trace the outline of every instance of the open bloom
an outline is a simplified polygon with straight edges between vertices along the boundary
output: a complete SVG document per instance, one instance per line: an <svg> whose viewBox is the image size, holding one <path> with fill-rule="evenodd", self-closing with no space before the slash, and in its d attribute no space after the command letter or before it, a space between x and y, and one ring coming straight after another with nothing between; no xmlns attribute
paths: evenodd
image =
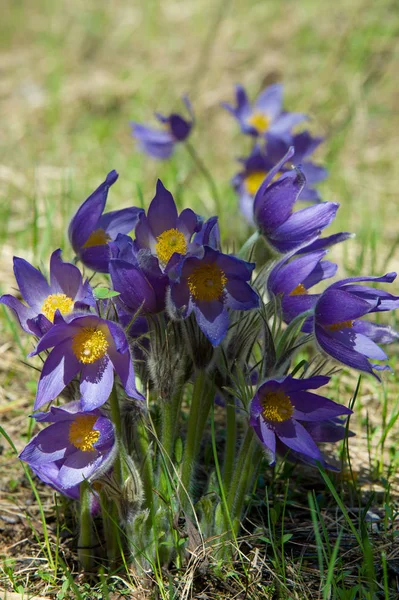
<svg viewBox="0 0 399 600"><path fill-rule="evenodd" d="M304 254L298 257L294 257L290 262L291 255L284 256L273 268L270 273L267 282L267 289L270 296L280 296L282 312L284 321L288 323L298 315L313 308L321 294L309 294L309 289L321 281L334 276L337 270L336 264L326 260L322 260L328 251L320 250L315 252Z"/></svg>
<svg viewBox="0 0 399 600"><path fill-rule="evenodd" d="M280 84L274 84L262 91L252 106L249 101L246 93L244 89L241 85L236 85L236 107L225 102L221 105L232 114L239 122L242 132L254 136L262 136L266 135L285 139L289 139L291 130L294 126L307 118L304 114L283 111L283 86Z"/></svg>
<svg viewBox="0 0 399 600"><path fill-rule="evenodd" d="M78 494L79 485L85 480L93 480L110 468L115 457L117 449L113 424L101 411L97 410L83 412L78 402L73 402L61 407L51 407L49 412L32 415L37 421L52 423L47 427L39 432L28 444L20 454L20 459L29 464L37 475L45 482L64 494L76 498Z"/></svg>
<svg viewBox="0 0 399 600"><path fill-rule="evenodd" d="M189 121L178 114L173 113L168 116L164 116L159 113L154 114L163 127L162 129L158 129L133 122L131 124L133 137L138 140L140 149L156 159L168 159L172 154L176 144L183 141L189 136L194 123L194 119L191 104L187 97L182 97L190 116Z"/></svg>
<svg viewBox="0 0 399 600"><path fill-rule="evenodd" d="M275 179L284 173L291 170L293 165L299 166L305 177L306 182L298 197L299 200L320 202L321 198L314 185L326 178L328 172L324 168L311 162L308 158L318 145L322 142L323 138L314 138L306 131L292 137L290 144L278 138L270 138L264 147L256 145L249 156L245 159L239 159L244 168L233 178L232 183L239 197L240 210L250 223L254 223L253 212L253 203L255 194L271 169L279 163L289 149L289 144L293 145L294 153L289 164L282 165L280 171L275 175Z"/></svg>
<svg viewBox="0 0 399 600"><path fill-rule="evenodd" d="M310 459L319 461L324 464L323 457L312 436L312 429L307 430L303 424L310 422L315 423L327 421L341 415L351 415L351 410L334 402L323 396L312 393L306 390L320 388L328 383L329 377L316 376L305 379L295 379L289 376L279 379L271 379L266 381L260 386L253 399L250 406L250 423L261 441L270 453L271 457L270 464L274 464L276 452L276 440L287 448ZM317 428L317 441L323 441L321 437L323 429Z"/></svg>
<svg viewBox="0 0 399 600"><path fill-rule="evenodd" d="M324 202L293 212L293 207L305 184L305 179L302 173L297 169L285 173L273 182L275 175L280 171L282 166L292 157L294 151L291 147L284 157L270 172L256 193L254 201L254 216L256 224L271 248L280 253L287 253L315 239L333 220L339 205L331 202Z"/></svg>
<svg viewBox="0 0 399 600"><path fill-rule="evenodd" d="M138 251L138 261L143 262L149 254L155 256L158 260L159 267L163 271L174 254L185 256L190 251L190 242L193 234L201 228L201 219L190 209L186 208L179 215L172 195L158 179L155 195L149 206L147 214L141 214L135 230L135 244Z"/></svg>
<svg viewBox="0 0 399 600"><path fill-rule="evenodd" d="M226 335L229 322L228 309L245 310L256 308L259 303L259 297L248 283L255 265L222 253L208 246L204 246L203 258L193 256L185 258L180 266L179 279L171 284L171 300L174 307L178 309L184 318L194 312L198 325L213 346L217 346Z"/></svg>
<svg viewBox="0 0 399 600"><path fill-rule="evenodd" d="M100 272L108 272L108 263L112 255L112 243L119 233L126 234L134 228L137 222L139 215L144 211L140 208L132 207L103 214L107 199L109 188L119 177L115 170L109 173L106 179L86 200L79 208L70 223L68 231L70 242L76 254L87 267Z"/></svg>
<svg viewBox="0 0 399 600"><path fill-rule="evenodd" d="M49 348L54 347L44 362L39 382L34 406L35 410L57 397L76 375L80 374L81 409L87 411L97 408L106 402L111 392L114 380L114 370L118 374L127 395L143 401L142 395L136 390L133 364L128 342L122 328L115 323L100 318L95 315L74 317L68 324L61 317L42 338L30 356L36 355Z"/></svg>
<svg viewBox="0 0 399 600"><path fill-rule="evenodd" d="M357 277L345 279L332 284L322 293L315 306L314 323L315 338L319 347L326 353L342 363L359 370L371 373L378 378L374 371L388 368L383 365L370 363L369 359L381 361L385 361L388 357L378 345L388 343L399 338L399 334L389 326L370 322L361 318L371 313L391 310L399 307L399 298L384 291L366 286L359 285L359 282L381 282L390 283L394 281L397 273L389 273L380 277Z"/></svg>
<svg viewBox="0 0 399 600"><path fill-rule="evenodd" d="M16 315L22 328L27 332L40 337L53 326L54 316L57 309L62 315L67 316L72 314L74 310L88 308L96 303L88 280L83 283L82 276L78 268L72 264L63 262L61 256L61 250L59 249L52 253L50 260L50 284L42 273L23 258L14 257L14 273L22 297L27 302L27 306L11 295L4 295L0 298L0 302L11 308Z"/></svg>

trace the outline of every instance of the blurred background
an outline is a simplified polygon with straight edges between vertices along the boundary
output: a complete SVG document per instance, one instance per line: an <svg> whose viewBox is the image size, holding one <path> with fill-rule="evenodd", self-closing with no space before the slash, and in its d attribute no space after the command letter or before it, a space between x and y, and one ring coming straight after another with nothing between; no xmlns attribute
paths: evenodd
<svg viewBox="0 0 399 600"><path fill-rule="evenodd" d="M380 272L394 267L399 218L397 153L399 125L397 74L399 19L396 1L337 0L331 4L314 0L288 1L266 0L140 0L84 0L2 0L0 31L0 259L3 292L14 284L11 263L13 253L46 265L51 250L63 245L66 259L72 257L65 235L70 216L113 167L121 174L109 197L110 208L150 203L157 176L177 195L179 204L190 205L206 217L214 213L215 207L206 184L182 146L169 161L158 162L138 152L130 131L129 120L155 124L153 110L167 113L182 109L181 96L187 92L193 104L197 120L191 141L214 176L223 200L222 230L230 246L247 234L229 181L237 169L236 158L249 152L249 142L239 131L237 123L219 106L222 101L233 101L234 85L240 81L253 99L264 86L279 81L285 85L285 109L310 114L310 131L327 138L315 157L331 171L322 188L323 199L342 203L334 230L343 229L356 232L358 240L335 252L343 253L347 265Z"/></svg>

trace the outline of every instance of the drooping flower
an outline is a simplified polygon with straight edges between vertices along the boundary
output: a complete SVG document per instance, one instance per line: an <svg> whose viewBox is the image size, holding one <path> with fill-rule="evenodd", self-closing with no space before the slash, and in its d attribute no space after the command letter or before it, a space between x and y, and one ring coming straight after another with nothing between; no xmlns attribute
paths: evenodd
<svg viewBox="0 0 399 600"><path fill-rule="evenodd" d="M390 326L373 323L361 318L371 313L392 310L399 307L399 298L384 291L366 286L357 285L361 282L376 282L390 283L394 281L397 273L389 273L380 277L357 277L345 279L334 283L323 292L315 305L314 324L314 331L317 344L324 352L338 361L353 368L373 374L378 378L374 371L389 368L383 365L370 363L369 359L373 360L384 361L388 359L387 354L377 345L391 342L399 338L399 334Z"/></svg>
<svg viewBox="0 0 399 600"><path fill-rule="evenodd" d="M190 116L189 120L185 119L179 114L173 113L168 116L164 116L159 113L155 113L155 116L162 125L162 129L158 129L137 123L131 122L133 137L137 139L139 148L154 158L159 159L168 159L172 154L176 144L185 140L190 135L194 122L194 118L191 104L186 96L182 98Z"/></svg>
<svg viewBox="0 0 399 600"><path fill-rule="evenodd" d="M80 373L81 409L87 411L97 408L105 403L109 397L114 381L114 369L118 375L127 395L142 401L142 396L136 389L134 371L130 349L123 329L117 324L94 315L76 317L67 323L61 318L55 323L49 332L44 335L30 356L36 355L49 348L54 347L45 360L38 385L35 403L35 410L57 397L68 384Z"/></svg>
<svg viewBox="0 0 399 600"><path fill-rule="evenodd" d="M304 379L295 379L289 375L280 379L271 379L264 382L257 391L250 405L250 423L261 441L270 453L271 457L270 464L274 464L275 460L277 440L289 449L310 459L319 461L324 464L323 457L312 436L312 428L309 432L304 425L309 422L325 422L338 416L351 414L351 410L323 396L309 392L308 389L317 389L329 383L329 377L317 376ZM320 437L320 427L318 431L317 441L323 441Z"/></svg>
<svg viewBox="0 0 399 600"><path fill-rule="evenodd" d="M137 256L139 264L148 259L148 255L156 256L161 271L163 271L174 254L185 256L190 251L190 242L193 234L201 228L201 219L190 209L186 208L179 215L172 195L158 179L155 195L149 206L147 214L141 214L135 230L135 244L138 252Z"/></svg>
<svg viewBox="0 0 399 600"><path fill-rule="evenodd" d="M299 166L305 177L306 182L298 197L299 200L317 202L321 200L319 193L313 186L327 177L327 171L322 167L311 162L308 158L318 145L322 142L323 138L314 138L306 131L292 137L290 143L274 137L269 139L265 146L256 145L249 156L245 159L240 159L244 169L233 178L232 183L239 197L240 210L250 223L254 223L253 210L254 196L268 174L281 160L286 154L291 143L294 150L290 163L283 164L274 179L291 170L293 165Z"/></svg>
<svg viewBox="0 0 399 600"><path fill-rule="evenodd" d="M315 239L333 220L339 205L331 202L324 202L293 212L294 205L305 184L305 177L297 168L284 174L275 181L273 179L283 166L292 156L294 152L292 146L284 157L270 172L256 193L254 201L254 216L256 224L271 248L280 253L287 253Z"/></svg>
<svg viewBox="0 0 399 600"><path fill-rule="evenodd" d="M171 302L184 318L194 312L198 325L213 346L217 346L226 335L229 323L228 308L238 310L248 310L258 307L259 299L256 293L248 283L255 265L222 253L206 245L202 257L193 256L185 258L181 264L178 279L171 284Z"/></svg>
<svg viewBox="0 0 399 600"><path fill-rule="evenodd" d="M299 123L307 119L306 115L299 113L294 113L283 111L283 86L280 84L273 84L262 91L252 106L249 101L246 93L244 89L241 85L236 85L236 107L225 102L221 105L232 114L239 122L242 132L254 136L262 136L266 135L288 140L290 139L292 128Z"/></svg>
<svg viewBox="0 0 399 600"><path fill-rule="evenodd" d="M109 172L106 179L86 200L79 208L70 223L68 233L70 242L76 254L84 265L96 271L108 273L108 264L112 254L112 243L119 233L126 234L134 228L140 215L144 210L135 207L131 207L103 214L110 186L114 184L118 177L116 170Z"/></svg>
<svg viewBox="0 0 399 600"><path fill-rule="evenodd" d="M313 308L321 294L309 294L309 289L321 281L334 276L337 270L336 264L326 260L322 260L328 251L323 250L305 254L292 258L292 253L285 256L274 266L269 275L267 282L267 290L270 297L279 296L281 300L281 305L283 320L287 323L291 322L298 315ZM309 330L305 326L302 330Z"/></svg>
<svg viewBox="0 0 399 600"><path fill-rule="evenodd" d="M52 406L49 412L32 415L38 422L52 423L36 435L28 444L20 454L20 459L29 464L39 478L62 493L74 498L78 497L79 485L85 480L92 481L111 467L117 451L114 427L111 421L99 410L84 412L78 402L72 402L62 407Z"/></svg>
<svg viewBox="0 0 399 600"><path fill-rule="evenodd" d="M59 249L52 253L50 260L50 284L42 273L25 260L14 256L14 273L22 297L27 302L27 306L11 295L4 295L0 298L0 302L11 308L16 315L22 328L27 332L40 337L52 327L56 310L59 310L65 318L76 310L84 310L96 303L88 280L83 282L81 273L77 267L72 264L63 262L61 256L61 250Z"/></svg>

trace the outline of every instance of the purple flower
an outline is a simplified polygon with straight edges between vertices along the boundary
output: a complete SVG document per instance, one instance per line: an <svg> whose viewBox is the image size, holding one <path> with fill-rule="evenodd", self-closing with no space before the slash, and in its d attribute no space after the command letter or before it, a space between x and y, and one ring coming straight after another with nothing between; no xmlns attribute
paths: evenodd
<svg viewBox="0 0 399 600"><path fill-rule="evenodd" d="M324 422L335 418L340 415L350 415L352 411L324 397L307 391L326 385L329 381L328 377L316 376L305 379L295 379L289 376L279 379L269 379L260 386L253 399L250 406L250 423L259 438L271 455L271 464L275 464L276 442L308 458L319 461L324 464L323 457L312 436L312 428L309 432L302 423ZM320 437L320 427L318 431L317 441L323 441Z"/></svg>
<svg viewBox="0 0 399 600"><path fill-rule="evenodd" d="M117 450L114 427L111 421L99 410L83 412L78 402L73 402L61 407L51 407L50 411L32 416L38 421L52 424L39 432L28 444L20 454L20 459L29 464L37 475L46 483L62 493L74 498L78 497L79 485L85 480L92 481L111 467Z"/></svg>
<svg viewBox="0 0 399 600"><path fill-rule="evenodd" d="M383 361L387 360L387 354L377 345L388 343L399 338L399 334L389 326L369 322L359 319L370 313L391 310L399 307L399 298L384 291L365 286L358 285L359 282L369 281L390 283L394 281L397 273L389 273L380 277L357 277L345 279L332 284L322 293L315 306L314 325L315 338L319 347L326 353L342 363L359 370L371 373L377 377L373 370L383 370L389 367L370 363L368 359Z"/></svg>
<svg viewBox="0 0 399 600"><path fill-rule="evenodd" d="M38 408L57 397L76 375L80 374L80 390L82 398L82 410L88 411L97 408L106 402L111 392L114 380L114 370L118 374L127 395L143 401L142 395L136 390L133 364L128 342L122 328L115 323L102 319L95 315L78 316L67 323L62 318L54 324L50 331L44 335L30 356L36 355L49 348L53 348L44 363L38 386L34 409Z"/></svg>
<svg viewBox="0 0 399 600"><path fill-rule="evenodd" d="M283 111L283 86L280 84L274 84L263 90L256 100L252 108L245 91L241 85L236 85L236 107L225 102L221 105L230 112L239 122L242 132L254 136L261 136L265 135L290 140L290 132L293 127L307 118L306 115L299 113L292 113Z"/></svg>
<svg viewBox="0 0 399 600"><path fill-rule="evenodd" d="M213 346L217 346L226 335L229 323L228 308L238 310L249 310L257 307L259 303L258 296L248 283L255 265L225 254L224 254L205 245L203 258L193 256L185 258L180 266L179 279L171 284L171 303L186 318L190 313L194 312L198 325Z"/></svg>
<svg viewBox="0 0 399 600"><path fill-rule="evenodd" d="M114 170L108 174L106 179L86 200L77 211L70 223L68 233L71 244L77 256L87 267L100 272L108 273L108 263L112 255L112 243L120 232L126 234L136 226L139 215L144 211L140 208L132 207L103 214L109 189L118 178L118 173Z"/></svg>
<svg viewBox="0 0 399 600"><path fill-rule="evenodd" d="M148 209L147 215L141 214L135 230L135 245L138 252L137 257L140 265L148 260L149 255L155 256L162 272L174 254L185 256L191 247L190 242L193 234L201 228L201 219L190 209L186 208L179 215L172 195L158 179L156 189L156 193Z"/></svg>
<svg viewBox="0 0 399 600"><path fill-rule="evenodd" d="M339 205L331 202L324 202L293 212L294 205L305 184L305 179L302 173L297 169L283 174L277 181L273 182L275 175L280 171L282 166L292 157L294 151L291 147L282 160L271 170L255 195L254 204L254 212L255 222L271 248L280 253L287 253L309 242L314 241L324 228L328 226L334 218Z"/></svg>
<svg viewBox="0 0 399 600"><path fill-rule="evenodd" d="M189 135L194 123L194 118L191 104L187 97L182 97L190 116L190 120L184 119L181 115L174 113L168 116L164 116L158 113L154 114L164 128L158 129L133 122L131 123L132 129L132 135L138 140L140 149L156 159L168 159L172 154L176 144L185 140Z"/></svg>
<svg viewBox="0 0 399 600"><path fill-rule="evenodd" d="M323 250L305 254L298 257L294 256L292 260L292 254L286 255L274 266L269 275L267 282L267 288L269 296L280 296L283 318L286 323L290 322L298 315L313 308L321 294L309 294L308 290L321 281L334 276L337 270L337 265L329 261L322 260L328 251ZM310 328L312 325L312 320L310 320ZM302 329L308 331L306 327Z"/></svg>
<svg viewBox="0 0 399 600"><path fill-rule="evenodd" d="M78 268L72 264L63 262L61 256L61 250L59 249L52 253L50 261L50 284L42 273L22 258L14 257L14 273L22 297L27 302L27 306L11 295L4 295L0 298L0 302L11 308L16 315L22 328L27 332L40 337L52 327L56 310L60 311L62 315L67 316L72 314L74 310L85 309L96 304L88 280L83 283L82 276Z"/></svg>
<svg viewBox="0 0 399 600"><path fill-rule="evenodd" d="M231 180L238 195L241 212L252 225L254 221L253 210L254 196L268 174L287 153L290 144L278 138L270 138L264 148L258 145L255 146L248 158L240 160L244 168ZM282 165L279 172L274 176L274 180L292 169L292 165L299 166L305 177L306 182L298 198L300 200L316 202L320 202L321 199L318 192L313 186L327 177L327 171L322 167L317 165L306 159L323 140L323 138L314 138L306 131L292 137L290 141L294 149L294 153L289 164Z"/></svg>

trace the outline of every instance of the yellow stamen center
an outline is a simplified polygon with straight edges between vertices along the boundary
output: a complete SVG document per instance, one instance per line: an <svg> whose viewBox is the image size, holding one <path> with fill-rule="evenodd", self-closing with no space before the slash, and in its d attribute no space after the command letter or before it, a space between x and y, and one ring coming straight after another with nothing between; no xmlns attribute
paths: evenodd
<svg viewBox="0 0 399 600"><path fill-rule="evenodd" d="M176 229L173 228L165 231L156 238L157 242L155 248L156 253L160 262L166 265L174 253L185 255L187 251L187 244L183 233Z"/></svg>
<svg viewBox="0 0 399 600"><path fill-rule="evenodd" d="M92 232L87 240L83 245L83 248L87 248L95 246L104 245L111 241L111 237L106 233L104 229L98 228Z"/></svg>
<svg viewBox="0 0 399 600"><path fill-rule="evenodd" d="M72 344L72 349L77 359L84 364L89 364L93 363L104 356L109 346L106 336L102 330L91 327L85 327L73 337Z"/></svg>
<svg viewBox="0 0 399 600"><path fill-rule="evenodd" d="M289 294L289 296L304 295L308 294L308 290L306 289L302 283L299 283Z"/></svg>
<svg viewBox="0 0 399 600"><path fill-rule="evenodd" d="M262 401L263 410L262 411L262 415L266 421L280 423L286 421L292 417L294 409L289 396L284 394L281 390L276 392L268 392Z"/></svg>
<svg viewBox="0 0 399 600"><path fill-rule="evenodd" d="M205 301L210 301L215 300L221 297L223 293L225 285L228 280L224 272L214 263L204 263L195 268L188 278L188 286L191 294L196 300Z"/></svg>
<svg viewBox="0 0 399 600"><path fill-rule="evenodd" d="M270 120L268 116L263 113L259 112L254 112L248 120L248 123L257 130L257 132L262 134L266 132L270 125Z"/></svg>
<svg viewBox="0 0 399 600"><path fill-rule="evenodd" d="M245 179L245 186L247 191L250 195L254 196L267 175L267 171L254 171L248 175Z"/></svg>
<svg viewBox="0 0 399 600"><path fill-rule="evenodd" d="M354 321L352 320L349 320L345 321L336 323L326 326L327 329L331 331L339 331L346 328L352 328L354 323Z"/></svg>
<svg viewBox="0 0 399 600"><path fill-rule="evenodd" d="M83 415L75 417L77 418L71 423L69 431L69 440L76 448L81 450L84 452L91 452L95 451L94 445L98 440L100 436L100 432L93 429L94 425L99 417L95 415Z"/></svg>
<svg viewBox="0 0 399 600"><path fill-rule="evenodd" d="M56 293L48 296L44 302L41 309L41 313L44 314L52 323L54 320L54 314L57 309L64 315L65 315L73 311L74 302L71 298L66 295L62 293Z"/></svg>
<svg viewBox="0 0 399 600"><path fill-rule="evenodd" d="M251 195L254 196L263 182L267 175L267 171L254 171L247 176L244 181L247 192ZM270 183L272 183L282 176L282 172L278 171L271 180Z"/></svg>

